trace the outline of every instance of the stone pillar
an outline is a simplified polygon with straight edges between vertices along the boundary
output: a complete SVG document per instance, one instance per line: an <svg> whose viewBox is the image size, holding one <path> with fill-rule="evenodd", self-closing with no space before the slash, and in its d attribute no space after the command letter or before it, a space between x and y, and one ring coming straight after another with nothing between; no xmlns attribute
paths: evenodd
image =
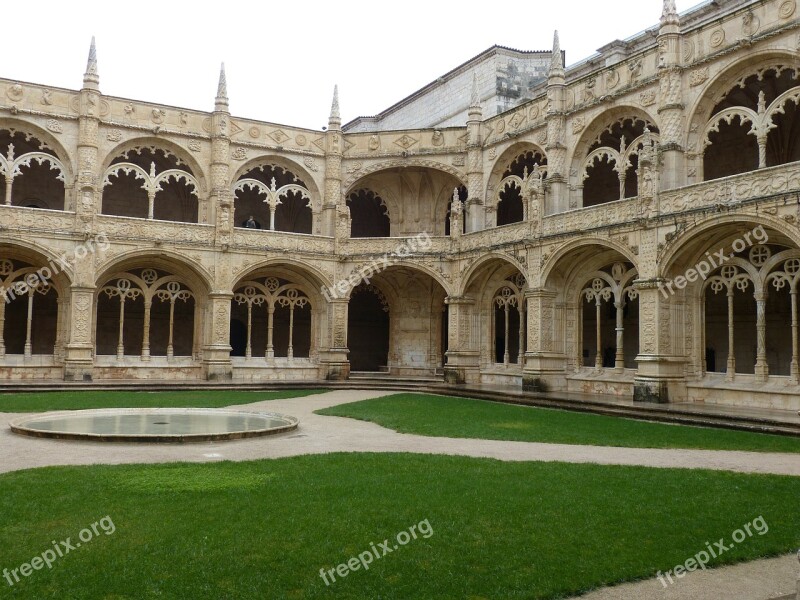
<svg viewBox="0 0 800 600"><path fill-rule="evenodd" d="M231 302L233 297L233 293L222 291L214 291L209 294L204 321L206 325L204 334L205 344L203 351L203 362L206 378L211 381L227 381L232 379L232 373L230 337L230 320Z"/></svg>
<svg viewBox="0 0 800 600"><path fill-rule="evenodd" d="M94 310L94 287L74 285L69 290L70 296L69 301L64 303L63 307L68 309L69 326L68 333L68 342L65 347L65 356L64 377L65 381L92 381L92 376L94 348L92 338L92 326Z"/></svg>
<svg viewBox="0 0 800 600"><path fill-rule="evenodd" d="M345 243L350 237L350 219L349 210L342 192L342 164L344 145L340 113L338 93L338 86L335 86L333 98L326 136L324 194L323 204L324 208L323 213L327 215L326 222L330 221L331 233L335 238L336 253L338 253L340 244Z"/></svg>
<svg viewBox="0 0 800 600"><path fill-rule="evenodd" d="M320 351L321 376L328 380L345 380L349 378L350 366L348 359L349 352L347 339L349 299L345 298L330 298L327 304L327 316L328 320L327 329L327 338L320 338L324 342Z"/></svg>
<svg viewBox="0 0 800 600"><path fill-rule="evenodd" d="M468 195L466 203L467 232L479 231L490 226L485 208L485 200L483 191L484 183L483 158L483 143L481 131L482 121L482 108L478 89L477 74L473 72L473 79L471 99L468 111L467 130L468 135L467 154L467 181Z"/></svg>
<svg viewBox="0 0 800 600"><path fill-rule="evenodd" d="M209 200L212 213L216 215L216 243L224 248L230 245L234 226L234 198L230 184L231 171L230 158L230 116L224 63L221 68L215 105L211 120L211 169L210 173L211 189Z"/></svg>
<svg viewBox="0 0 800 600"><path fill-rule="evenodd" d="M674 354L673 349L670 297L663 285L666 281L654 278L636 280L633 285L639 296L639 353L637 357L638 370L634 382L634 401L664 403L682 401L686 396L684 370L685 358Z"/></svg>
<svg viewBox="0 0 800 600"><path fill-rule="evenodd" d="M567 164L566 129L566 97L567 91L563 58L557 30L554 36L553 55L547 85L548 108L546 117L547 135L546 151L548 160L548 172L546 186L548 190L548 196L545 208L546 215L567 211L570 207L568 180L569 170Z"/></svg>
<svg viewBox="0 0 800 600"><path fill-rule="evenodd" d="M79 110L79 121L78 154L76 196L75 200L76 228L85 235L92 232L97 203L102 192L98 184L100 166L98 165L99 127L101 100L95 43L92 37L86 72L83 78L83 85L80 93Z"/></svg>
<svg viewBox="0 0 800 600"><path fill-rule="evenodd" d="M557 291L542 288L527 290L525 294L527 306L527 329L528 335L523 374L523 389L530 391L546 391L563 387L565 383L566 357L562 350L555 347L556 328L561 326L557 319L555 303L557 296Z"/></svg>
<svg viewBox="0 0 800 600"><path fill-rule="evenodd" d="M660 88L658 112L660 116L662 126L660 132L660 185L662 190L669 190L686 185L685 149L682 144L685 127L685 105L683 104L682 73L681 69L683 42L679 17L673 1L665 0L658 37L659 52L658 63Z"/></svg>
<svg viewBox="0 0 800 600"><path fill-rule="evenodd" d="M448 349L446 353L446 363L444 367L445 381L452 384L475 383L480 382L480 353L476 346L476 341L474 337L474 321L476 317L476 300L471 297L464 296L460 297L448 297L445 301L448 306Z"/></svg>
<svg viewBox="0 0 800 600"><path fill-rule="evenodd" d="M87 238L93 233L96 208L101 192L98 184L99 178L99 126L101 99L95 42L92 38L87 65L79 100L79 126L76 196L75 200L76 230ZM64 349L64 379L68 381L92 381L94 349L92 327L94 311L94 255L89 251L82 259L75 258L73 265L73 280L69 295L59 307L66 310L66 343ZM93 245L94 252L100 252L99 246Z"/></svg>

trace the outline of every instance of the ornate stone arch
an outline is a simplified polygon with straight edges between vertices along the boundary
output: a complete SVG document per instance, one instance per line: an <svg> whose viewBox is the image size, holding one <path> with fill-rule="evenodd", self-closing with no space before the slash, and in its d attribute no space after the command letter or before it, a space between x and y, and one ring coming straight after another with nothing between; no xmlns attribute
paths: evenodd
<svg viewBox="0 0 800 600"><path fill-rule="evenodd" d="M491 252L483 255L462 271L458 295L464 295L468 290L478 272L492 262L497 262L506 263L509 268L515 270L526 278L526 282L530 285L526 267L513 257L506 254L495 252Z"/></svg>
<svg viewBox="0 0 800 600"><path fill-rule="evenodd" d="M20 118L0 118L0 129L12 130L31 135L39 140L49 148L58 158L65 170L65 187L68 191L73 188L75 184L75 161L77 157L72 157L60 140L48 131L42 128L36 124Z"/></svg>
<svg viewBox="0 0 800 600"><path fill-rule="evenodd" d="M583 164L589 153L589 149L601 134L605 130L622 119L638 119L652 124L660 130L660 123L652 114L640 107L629 105L620 105L601 112L596 116L592 120L580 136L573 147L573 152L569 159L571 178L571 183L579 185Z"/></svg>
<svg viewBox="0 0 800 600"><path fill-rule="evenodd" d="M706 217L690 229L683 232L667 243L661 253L658 276L666 279L679 260L692 266L711 249L706 248L701 250L689 250L689 246L700 237L714 230L719 230L727 226L751 229L760 225L778 232L783 235L797 247L800 248L800 232L783 220L763 213L757 215L726 215ZM715 247L712 252L719 249Z"/></svg>
<svg viewBox="0 0 800 600"><path fill-rule="evenodd" d="M113 273L134 268L155 268L167 271L184 279L201 304L210 290L214 289L214 278L207 270L191 258L174 251L166 250L148 251L132 250L113 257L97 266L94 285L98 287L104 285L109 278L113 278Z"/></svg>
<svg viewBox="0 0 800 600"><path fill-rule="evenodd" d="M209 193L208 177L203 166L189 151L178 144L166 138L145 136L127 140L113 147L102 159L100 172L104 173L115 159L119 158L123 154L139 147L144 148L153 148L167 152L174 156L182 163L186 164L194 177L200 185L199 194L204 197Z"/></svg>
<svg viewBox="0 0 800 600"><path fill-rule="evenodd" d="M349 195L356 183L365 177L380 171L398 168L417 167L417 168L438 170L453 176L463 186L467 185L465 174L452 166L437 161L417 158L410 158L406 159L398 159L370 164L353 171L342 183L342 189L345 196Z"/></svg>
<svg viewBox="0 0 800 600"><path fill-rule="evenodd" d="M547 159L547 155L544 149L536 143L528 141L518 141L506 148L495 161L489 173L485 197L487 204L492 203L498 191L498 187L503 177L503 175L513 161L522 154L529 152L537 153L543 156L546 164Z"/></svg>
<svg viewBox="0 0 800 600"><path fill-rule="evenodd" d="M686 132L686 147L689 153L696 153L700 151L701 141L705 127L710 118L714 108L734 86L738 81L766 67L780 65L800 69L800 59L795 52L778 49L769 49L747 53L746 57L731 63L702 87L697 99L687 112L689 116Z"/></svg>
<svg viewBox="0 0 800 600"><path fill-rule="evenodd" d="M310 194L312 210L317 213L321 208L323 200L321 191L313 174L303 165L290 158L269 153L256 156L248 160L243 164L234 172L229 184L232 187L241 179L244 174L260 166L270 165L281 168L290 172L304 183Z"/></svg>
<svg viewBox="0 0 800 600"><path fill-rule="evenodd" d="M283 258L270 258L259 261L253 264L248 264L245 269L235 274L232 279L226 282L218 282L223 289L234 290L244 282L256 277L258 273L265 272L273 273L288 280L293 278L298 285L302 286L305 292L310 298L315 309L320 307L316 305L321 301L321 288L334 285L330 277L315 266L296 259L281 257Z"/></svg>
<svg viewBox="0 0 800 600"><path fill-rule="evenodd" d="M549 285L552 274L563 258L573 251L586 247L593 246L600 246L616 252L619 254L638 269L638 262L637 257L633 255L630 248L612 239L596 237L592 236L574 240L565 243L555 249L547 259L540 272L540 283L543 287Z"/></svg>

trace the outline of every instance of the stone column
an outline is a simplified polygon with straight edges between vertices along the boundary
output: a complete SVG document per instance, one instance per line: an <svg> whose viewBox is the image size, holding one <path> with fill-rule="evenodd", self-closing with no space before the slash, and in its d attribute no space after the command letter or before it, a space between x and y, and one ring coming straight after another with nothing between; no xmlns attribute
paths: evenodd
<svg viewBox="0 0 800 600"><path fill-rule="evenodd" d="M349 299L345 298L330 298L327 304L327 336L321 335L322 346L320 353L321 376L328 380L345 380L349 378L350 366L348 359L349 350L347 337L348 323Z"/></svg>
<svg viewBox="0 0 800 600"><path fill-rule="evenodd" d="M203 349L203 364L206 378L211 381L227 381L232 379L232 373L230 337L230 321L231 303L233 296L231 292L217 290L209 293L204 322L206 324L204 333L205 345Z"/></svg>
<svg viewBox="0 0 800 600"><path fill-rule="evenodd" d="M676 356L673 350L670 303L669 292L662 286L667 282L656 278L635 280L634 285L639 297L639 353L637 357L638 370L634 382L634 401L663 403L680 401L685 398L685 377L684 372L685 356Z"/></svg>
<svg viewBox="0 0 800 600"><path fill-rule="evenodd" d="M561 326L557 319L555 303L557 296L557 291L544 288L527 290L525 294L527 306L527 351L525 355L525 366L523 372L523 389L530 391L545 391L562 388L565 384L566 357L562 350L555 347L556 328Z"/></svg>
<svg viewBox="0 0 800 600"><path fill-rule="evenodd" d="M69 291L70 295L69 300L63 305L68 311L69 318L68 341L65 347L65 356L64 377L65 381L92 381L92 376L94 348L92 338L92 328L94 309L94 288L90 286L73 285Z"/></svg>
<svg viewBox="0 0 800 600"><path fill-rule="evenodd" d="M229 135L230 127L230 118L225 69L223 64L221 68L215 105L211 120L211 162L210 181L211 179L209 202L212 209L212 214L216 214L216 243L225 249L231 242L234 224L234 196L231 190L230 139Z"/></svg>
<svg viewBox="0 0 800 600"><path fill-rule="evenodd" d="M567 163L566 130L566 98L567 90L564 67L558 32L554 34L553 55L547 83L548 108L546 117L547 129L547 141L546 150L548 161L548 172L546 184L548 191L548 200L545 204L545 215L567 211L570 207L568 180L569 170Z"/></svg>
<svg viewBox="0 0 800 600"><path fill-rule="evenodd" d="M98 162L99 148L99 122L102 97L100 91L96 52L94 38L92 38L87 66L79 99L79 125L77 179L75 204L76 228L83 233L88 234L92 232L96 206L102 192L98 184L100 175Z"/></svg>
<svg viewBox="0 0 800 600"><path fill-rule="evenodd" d="M449 321L448 326L448 349L446 353L446 365L444 366L445 380L450 384L478 383L480 379L480 352L476 347L476 341L473 334L474 330L474 321L476 314L476 300L468 296L450 296L445 301L448 306Z"/></svg>
<svg viewBox="0 0 800 600"><path fill-rule="evenodd" d="M483 143L481 131L482 121L482 110L478 87L477 74L473 72L473 81L470 105L468 110L467 131L468 135L467 154L467 182L468 196L466 203L467 232L472 232L484 229L489 226L488 217L485 209L483 159Z"/></svg>
<svg viewBox="0 0 800 600"><path fill-rule="evenodd" d="M343 135L341 129L341 122L338 93L338 86L335 87L326 135L325 168L323 207L324 233L335 237L337 246L341 241L350 237L349 216L342 189Z"/></svg>
<svg viewBox="0 0 800 600"><path fill-rule="evenodd" d="M79 101L79 127L76 196L75 200L76 230L88 237L93 233L97 202L100 198L99 177L99 124L101 100L95 43L93 37L91 45ZM93 365L94 349L92 328L94 309L94 253L89 253L83 259L75 259L72 286L69 291L70 295L60 307L66 311L68 320L66 342L64 349L64 379L68 381L91 381L93 376ZM95 244L95 253L100 251Z"/></svg>
<svg viewBox="0 0 800 600"><path fill-rule="evenodd" d="M659 52L658 57L658 69L660 88L658 112L661 120L660 141L661 168L660 182L661 190L669 190L686 185L685 149L682 144L685 127L685 106L683 102L683 80L681 68L683 45L680 21L673 1L665 0L658 37Z"/></svg>

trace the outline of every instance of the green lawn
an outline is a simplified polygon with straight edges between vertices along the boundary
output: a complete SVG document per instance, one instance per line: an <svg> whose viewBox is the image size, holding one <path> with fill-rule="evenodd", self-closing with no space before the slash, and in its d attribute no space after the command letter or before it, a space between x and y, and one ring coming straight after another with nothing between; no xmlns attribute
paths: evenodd
<svg viewBox="0 0 800 600"><path fill-rule="evenodd" d="M10 393L0 394L0 412L36 412L56 410L71 410L101 408L117 408L184 407L207 408L223 407L269 400L301 397L324 392L320 389L263 391L209 390L156 392L126 391L73 391Z"/></svg>
<svg viewBox="0 0 800 600"><path fill-rule="evenodd" d="M504 404L472 399L405 393L331 407L317 412L318 414L353 418L373 422L396 431L436 437L470 438L607 446L650 448L685 448L782 452L800 453L800 439L788 437L727 430L645 422L616 417Z"/></svg>
<svg viewBox="0 0 800 600"><path fill-rule="evenodd" d="M0 598L95 600L198 599L251 600L255 598L298 599L555 599L606 584L649 577L675 567L706 548L706 542L731 538L734 531L761 516L770 529L765 535L754 534L710 564L717 565L790 552L800 544L800 478L701 471L545 463L515 463L457 457L392 454L335 454L243 463L62 467L31 470L0 475L0 568L14 569L69 537L74 545L81 530L108 515L117 529L111 536L103 533L41 570L11 586L0 577ZM426 539L422 536L327 587L319 574L384 541L426 520L433 533Z"/></svg>

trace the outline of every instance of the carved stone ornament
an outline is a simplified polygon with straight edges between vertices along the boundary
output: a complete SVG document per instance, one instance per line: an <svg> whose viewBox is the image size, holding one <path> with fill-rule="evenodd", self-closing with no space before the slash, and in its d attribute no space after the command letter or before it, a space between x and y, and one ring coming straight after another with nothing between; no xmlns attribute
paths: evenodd
<svg viewBox="0 0 800 600"><path fill-rule="evenodd" d="M709 78L709 71L708 67L702 67L691 72L689 78L689 82L691 87L695 87L700 85L706 82Z"/></svg>
<svg viewBox="0 0 800 600"><path fill-rule="evenodd" d="M724 42L726 37L725 31L720 28L712 32L710 38L709 43L712 48L717 48L721 46Z"/></svg>
<svg viewBox="0 0 800 600"><path fill-rule="evenodd" d="M791 18L794 14L796 10L796 0L787 0L781 4L778 11L779 15L782 19L787 19Z"/></svg>
<svg viewBox="0 0 800 600"><path fill-rule="evenodd" d="M7 91L7 97L11 100L15 102L20 101L23 97L24 91L23 87L19 84L13 84Z"/></svg>
<svg viewBox="0 0 800 600"><path fill-rule="evenodd" d="M656 92L653 90L647 90L640 93L639 98L640 102L643 107L651 106L656 103Z"/></svg>

